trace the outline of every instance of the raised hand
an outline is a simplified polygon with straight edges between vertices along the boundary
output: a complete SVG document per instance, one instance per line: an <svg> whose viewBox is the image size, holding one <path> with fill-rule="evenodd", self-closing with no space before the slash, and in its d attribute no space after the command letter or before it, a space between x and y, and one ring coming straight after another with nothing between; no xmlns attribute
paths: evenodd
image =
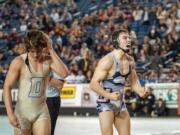
<svg viewBox="0 0 180 135"><path fill-rule="evenodd" d="M47 48L48 50L52 50L53 49L52 42L52 41L49 36L45 33L44 34L44 35L46 39L47 44Z"/></svg>
<svg viewBox="0 0 180 135"><path fill-rule="evenodd" d="M48 37L47 42L47 46L48 50L52 50L53 48L52 44L52 40Z"/></svg>
<svg viewBox="0 0 180 135"><path fill-rule="evenodd" d="M145 98L150 94L150 92L149 88L145 88L144 91L140 92L139 95L140 97Z"/></svg>

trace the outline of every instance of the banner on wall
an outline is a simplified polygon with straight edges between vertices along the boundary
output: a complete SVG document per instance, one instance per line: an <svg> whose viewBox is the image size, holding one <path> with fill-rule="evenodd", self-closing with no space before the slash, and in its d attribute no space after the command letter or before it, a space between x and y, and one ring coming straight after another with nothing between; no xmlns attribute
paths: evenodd
<svg viewBox="0 0 180 135"><path fill-rule="evenodd" d="M64 107L81 107L81 97L82 85L78 85L74 84L71 85L65 84L61 91L61 106Z"/></svg>
<svg viewBox="0 0 180 135"><path fill-rule="evenodd" d="M90 89L89 84L65 84L61 92L61 106L70 108L73 107L83 107L81 108L91 107L95 108L96 107L96 103L97 95L91 90ZM162 83L158 83L160 84L147 84L146 86L154 89L153 91L154 95L155 93L156 99L161 98L163 98L166 102L166 106L169 108L178 108L179 115L180 113L180 84L176 83L166 83L168 84ZM14 89L11 91L12 95L12 101L17 101L18 90L16 89ZM3 101L3 93L2 95L3 90L1 88L0 90L0 103L4 102Z"/></svg>
<svg viewBox="0 0 180 135"><path fill-rule="evenodd" d="M179 82L178 95L178 113L180 116L180 84Z"/></svg>
<svg viewBox="0 0 180 135"><path fill-rule="evenodd" d="M93 91L90 89L89 84L83 84L85 85L81 85L83 86L82 89L83 89L82 92L81 97L82 95L81 99L82 97L82 104L81 104L84 109L85 107L92 108L90 107L95 108L96 106L97 94Z"/></svg>
<svg viewBox="0 0 180 135"><path fill-rule="evenodd" d="M77 92L76 86L66 86L62 88L61 93L61 99L74 99L76 95L76 90Z"/></svg>
<svg viewBox="0 0 180 135"><path fill-rule="evenodd" d="M151 84L146 84L147 87L151 87L153 89L153 93L155 94L156 99L162 98L163 99L166 101L166 106L169 108L178 108L178 94L179 84L177 83L156 83L158 84L153 83Z"/></svg>

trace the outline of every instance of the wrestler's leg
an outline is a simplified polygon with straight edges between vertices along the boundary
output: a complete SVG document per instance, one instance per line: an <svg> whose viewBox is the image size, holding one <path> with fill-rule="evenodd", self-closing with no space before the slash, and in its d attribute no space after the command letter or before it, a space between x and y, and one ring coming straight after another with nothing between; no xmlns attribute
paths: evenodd
<svg viewBox="0 0 180 135"><path fill-rule="evenodd" d="M130 125L130 117L128 111L123 111L119 113L117 113L119 114L115 116L115 122L114 123L117 130L119 134L120 135L130 135L131 134L130 131L131 126Z"/></svg>
<svg viewBox="0 0 180 135"><path fill-rule="evenodd" d="M21 115L20 117L20 114L16 112L16 114L19 124L20 124L18 128L16 128L18 127L14 128L14 134L17 135L31 135L31 122L27 120L29 119L25 118L24 119Z"/></svg>
<svg viewBox="0 0 180 135"><path fill-rule="evenodd" d="M51 129L51 123L50 118L46 118L46 119L37 120L33 125L32 129L33 131L33 135L50 135Z"/></svg>
<svg viewBox="0 0 180 135"><path fill-rule="evenodd" d="M99 115L99 119L101 130L102 135L113 135L113 129L114 117L114 113L111 111L104 111L106 112L101 112Z"/></svg>
<svg viewBox="0 0 180 135"><path fill-rule="evenodd" d="M22 129L24 130L16 128L14 130L14 135L31 135L31 129Z"/></svg>

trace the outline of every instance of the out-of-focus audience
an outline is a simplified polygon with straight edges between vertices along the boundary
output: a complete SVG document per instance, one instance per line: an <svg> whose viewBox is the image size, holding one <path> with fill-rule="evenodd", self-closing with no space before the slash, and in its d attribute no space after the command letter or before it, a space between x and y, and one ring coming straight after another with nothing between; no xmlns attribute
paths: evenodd
<svg viewBox="0 0 180 135"><path fill-rule="evenodd" d="M1 3L0 10L0 85L2 85L4 81L4 70L6 67L14 57L24 52L24 44L23 37L27 30L34 28L40 29L49 34L53 41L54 47L67 65L72 68L71 75L67 78L72 80L73 76L79 78L79 74L82 74L77 70L82 70L83 81L67 81L67 83L87 83L91 78L91 73L101 57L109 52L113 49L111 42L111 35L113 31L121 28L128 29L132 37L132 47L129 53L133 56L137 64L137 68L139 69L141 81L152 83L163 82L167 81L170 82L177 82L180 78L179 76L180 70L179 66L175 67L174 63L180 63L180 40L179 35L180 29L180 17L179 13L180 1L151 1L153 2L145 1L140 1L132 0L130 5L123 1L114 1L109 6L104 0L97 1L87 0L86 10L82 10L86 7L79 6L81 1L77 0L42 0L33 1L19 0L17 1L8 1ZM92 11L93 6L97 6Z"/></svg>

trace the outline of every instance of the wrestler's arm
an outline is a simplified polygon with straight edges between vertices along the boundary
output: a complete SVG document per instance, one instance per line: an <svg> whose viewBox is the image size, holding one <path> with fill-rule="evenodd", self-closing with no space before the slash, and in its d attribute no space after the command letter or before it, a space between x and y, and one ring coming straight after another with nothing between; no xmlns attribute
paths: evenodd
<svg viewBox="0 0 180 135"><path fill-rule="evenodd" d="M69 72L67 67L56 53L52 46L52 42L50 38L46 35L47 39L47 47L50 54L51 60L52 58L51 62L51 66L50 64L51 69L52 69L60 76L64 78L68 76Z"/></svg>
<svg viewBox="0 0 180 135"><path fill-rule="evenodd" d="M142 87L139 81L135 68L135 63L133 59L131 59L131 72L130 77L131 85L132 89L142 97L148 96L147 95L148 93L147 92L145 88L146 87Z"/></svg>
<svg viewBox="0 0 180 135"><path fill-rule="evenodd" d="M19 77L21 68L22 66L22 59L20 57L16 57L11 63L6 77L3 89L3 94L5 105L9 119L12 125L13 125L12 121L14 120L10 120L14 118L12 116L14 115L13 111L12 100L11 91L13 86L17 81Z"/></svg>
<svg viewBox="0 0 180 135"><path fill-rule="evenodd" d="M109 71L111 68L113 64L113 61L111 57L107 56L106 56L100 60L97 67L96 68L94 74L90 83L90 85L91 89L97 93L97 94L102 96L108 99L113 100L119 100L120 96L120 93L118 92L108 93L110 92L105 91L101 85L100 86L100 82L104 80L104 78L105 80L107 76L109 72Z"/></svg>
<svg viewBox="0 0 180 135"><path fill-rule="evenodd" d="M112 60L107 56L106 56L100 60L96 68L91 81L90 84L91 89L97 93L97 94L102 96L108 98L109 92L105 91L101 85L100 86L100 82L106 78L108 74L108 72L112 66Z"/></svg>
<svg viewBox="0 0 180 135"><path fill-rule="evenodd" d="M59 90L61 90L63 86L64 82L63 80L57 79L52 76L51 75L49 83L54 87L58 89Z"/></svg>
<svg viewBox="0 0 180 135"><path fill-rule="evenodd" d="M57 55L53 49L50 51L51 59L52 57L51 67L56 73L64 78L68 76L69 72L67 67L63 62Z"/></svg>

